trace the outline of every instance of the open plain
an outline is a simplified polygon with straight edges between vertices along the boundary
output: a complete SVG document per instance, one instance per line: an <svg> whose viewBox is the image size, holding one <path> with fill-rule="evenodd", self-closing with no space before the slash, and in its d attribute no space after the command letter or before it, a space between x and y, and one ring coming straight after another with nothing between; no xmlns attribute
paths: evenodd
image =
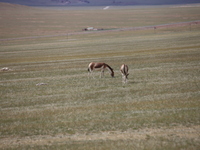
<svg viewBox="0 0 200 150"><path fill-rule="evenodd" d="M142 30L119 30L112 33L113 29L148 26L200 20L200 12L199 5L138 7L111 7L105 10L101 7L77 7L69 8L59 7L37 8L2 3L0 11L0 116L0 149L39 149L80 150L84 149L91 150L106 150L115 149L119 150L146 149L178 150L182 149L195 150L200 149L200 27L199 23L182 26L174 26ZM87 67L91 61L98 62L105 62L113 68L115 73L115 79L110 76L109 72L105 72L104 78L99 78L100 72L94 72L92 77L88 77ZM128 84L123 84L119 68L124 63L130 66ZM104 31L81 31L84 27L104 28ZM67 34L77 32L81 34Z"/></svg>

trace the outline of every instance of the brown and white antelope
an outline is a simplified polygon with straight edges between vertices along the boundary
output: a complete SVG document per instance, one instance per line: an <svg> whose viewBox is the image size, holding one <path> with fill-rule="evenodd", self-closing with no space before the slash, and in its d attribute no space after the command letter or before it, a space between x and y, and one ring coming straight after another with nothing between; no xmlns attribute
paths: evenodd
<svg viewBox="0 0 200 150"><path fill-rule="evenodd" d="M129 73L128 72L128 66L125 64L123 64L120 69L122 76L122 82L126 83L128 78Z"/></svg>
<svg viewBox="0 0 200 150"><path fill-rule="evenodd" d="M100 70L101 72L100 77L104 76L104 72L106 68L107 69L110 71L112 77L114 77L114 71L113 70L108 64L104 63L99 63L91 62L88 66L88 71L90 75L94 70Z"/></svg>

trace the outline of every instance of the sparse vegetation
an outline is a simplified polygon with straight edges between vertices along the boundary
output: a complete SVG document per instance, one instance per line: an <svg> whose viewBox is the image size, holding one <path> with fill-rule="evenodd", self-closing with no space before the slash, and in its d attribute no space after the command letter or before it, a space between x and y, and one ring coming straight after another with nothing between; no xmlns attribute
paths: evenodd
<svg viewBox="0 0 200 150"><path fill-rule="evenodd" d="M8 70L0 72L0 140L0 149L7 149L100 149L168 149L176 150L181 149L200 149L200 104L199 100L200 96L200 45L199 41L200 35L200 27L197 23L190 32L188 26L163 29L158 29L155 34L153 30L106 32L65 36L60 36L0 41L0 69L8 66ZM38 23L28 25L31 30L29 34L18 26L10 26L13 17L4 16L9 25L4 27L5 31L1 30L3 32L15 29L13 33L1 35L1 39L7 38L39 35L39 31L48 27L52 31L45 35L57 33L57 29L63 32L62 28L53 28L58 25L64 25L60 22L56 22L58 16L62 18L61 14L74 13L74 10L62 10L64 11L37 9L38 13L42 19L44 28L38 28ZM182 21L182 17L175 18L171 16L167 19L159 20L165 17L166 8L159 9L120 9L107 11L105 16L111 16L117 12L120 17L133 14L133 20L128 23L124 23L124 27L135 23L134 18L136 13L140 16L136 19L142 26L167 22ZM87 65L92 61L106 62L114 68L116 78L111 78L108 72L103 79L99 79L99 72L94 73L96 78L90 80L87 75ZM187 11L191 13L187 15L189 21L198 18L200 13L193 13L200 9L188 8L176 8L176 14L182 16ZM123 62L129 65L129 79L126 85L122 84L119 68ZM159 12L160 17L151 22L145 22L148 18L140 18L145 11L154 13ZM115 14L111 23L119 29L121 26ZM90 25L89 18L77 21L75 17L74 22L86 25L86 21ZM30 15L29 10L25 8L22 23ZM89 14L95 12L101 14L101 10L85 10L80 11ZM44 18L49 12L53 12L51 17ZM82 29L81 24L77 27ZM103 16L98 17L103 20ZM46 83L41 85L37 83Z"/></svg>

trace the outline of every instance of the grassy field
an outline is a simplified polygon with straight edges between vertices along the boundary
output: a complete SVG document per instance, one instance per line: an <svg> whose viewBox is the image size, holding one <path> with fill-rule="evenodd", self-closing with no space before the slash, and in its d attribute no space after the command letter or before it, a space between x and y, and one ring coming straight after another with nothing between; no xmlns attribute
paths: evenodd
<svg viewBox="0 0 200 150"><path fill-rule="evenodd" d="M200 45L200 25L193 25L191 32L188 26L157 29L156 33L152 30L105 32L65 36L61 36L0 41L0 68L9 67L8 71L0 71L0 149L47 149L72 150L87 149L91 150L128 149L155 149L170 150L191 149L198 150L200 146ZM52 35L70 31L77 31L88 25L97 27L112 28L139 26L197 20L200 18L199 7L169 7L159 8L128 9L123 7L106 11L91 9L66 9L62 10L56 9L23 9L24 16L21 16L21 9L15 8L21 19L16 25L12 24L14 20L13 11L3 11L6 19L1 26L0 34L2 39L17 37L30 37L38 35ZM94 72L94 78L88 78L87 66L92 61L105 62L115 69L115 78L111 78L107 71L104 78L99 78L100 72ZM128 84L123 84L119 68L122 63L126 63L130 67ZM61 18L65 15L71 14L85 17L74 17L72 22ZM37 19L36 24L30 22L33 18ZM149 19L149 11L155 16ZM38 23L39 17L43 21L43 25ZM100 15L95 19L94 12ZM134 17L124 18L130 14ZM170 8L174 11L166 11ZM24 27L27 20L27 28ZM66 26L69 22L72 25ZM109 16L113 18L111 22ZM75 21L76 25L72 26Z"/></svg>
<svg viewBox="0 0 200 150"><path fill-rule="evenodd" d="M111 7L107 10L103 10L103 7L53 7L42 9L44 8L32 8L24 6L16 6L12 4L8 5L1 3L0 6L0 39L15 37L24 37L44 35L65 34L76 31L82 31L83 28L90 27L108 29L122 28L131 27L138 27L143 26L164 24L190 21L199 20L200 17L199 12L199 5L197 4L190 7L180 7L176 6L156 7Z"/></svg>

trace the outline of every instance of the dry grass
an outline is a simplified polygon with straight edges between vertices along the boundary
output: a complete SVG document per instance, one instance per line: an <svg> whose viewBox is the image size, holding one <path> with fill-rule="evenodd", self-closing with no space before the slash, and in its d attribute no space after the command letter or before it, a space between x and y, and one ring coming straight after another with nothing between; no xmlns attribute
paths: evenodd
<svg viewBox="0 0 200 150"><path fill-rule="evenodd" d="M15 138L3 139L1 142L2 147L5 143L13 145L13 147L21 147L18 145L23 145L27 148L31 148L31 145L37 145L37 149L38 148L44 147L41 149L52 149L56 147L53 143L60 143L59 149L65 149L67 146L70 149L90 149L92 146L96 149L118 149L122 148L129 149L136 148L140 150L141 146L146 149L152 149L156 148L161 149L166 146L168 146L167 148L174 149L175 147L182 148L190 148L183 146L188 145L188 143L195 147L197 143L192 143L193 139L198 139L200 134L196 133L200 126L195 126L191 128L179 126L176 126L170 129L164 128L155 129L153 128L147 128L136 131L128 130L130 131L122 132L116 131L104 132L96 134L88 134L72 135L74 136L68 135L63 135L61 134L53 137L51 136L46 136L46 135L28 138ZM184 143L182 146L179 146L180 141ZM159 143L155 144L155 140L159 141ZM168 144L173 143L170 147Z"/></svg>
<svg viewBox="0 0 200 150"><path fill-rule="evenodd" d="M199 149L200 145L199 130L200 130L199 123L200 105L199 101L200 93L200 72L199 65L200 51L199 36L200 31L197 25L191 32L187 28L160 29L156 34L152 31L148 30L142 31L126 31L81 35L72 35L67 38L62 36L37 39L26 39L5 41L1 41L0 58L0 68L7 67L11 70L0 72L0 92L1 96L0 101L0 118L1 122L0 129L0 148L5 149L67 149L101 149L147 149ZM99 72L94 73L95 78L90 79L87 75L87 65L92 61L102 61L107 63L114 68L116 78L111 78L107 72L104 78L99 79ZM119 68L122 63L127 63L130 69L129 81L127 85L122 84ZM42 10L37 12L40 13L42 17L47 10ZM54 15L60 15L60 11L56 10ZM133 10L139 14L141 10ZM38 83L46 83L38 87ZM196 16L196 14L191 13L191 16ZM84 12L89 12L84 9Z"/></svg>
<svg viewBox="0 0 200 150"><path fill-rule="evenodd" d="M138 27L143 26L164 24L190 21L199 20L199 7L194 6L192 7L181 7L183 8L169 6L163 7L112 7L108 10L103 10L102 7L75 7L71 8L65 7L48 9L23 7L6 6L1 3L0 6L0 17L1 21L0 28L0 39L3 39L13 37L25 37L43 35L68 34L67 33L75 31L80 31L84 28L92 26L96 28L111 29L115 28Z"/></svg>

